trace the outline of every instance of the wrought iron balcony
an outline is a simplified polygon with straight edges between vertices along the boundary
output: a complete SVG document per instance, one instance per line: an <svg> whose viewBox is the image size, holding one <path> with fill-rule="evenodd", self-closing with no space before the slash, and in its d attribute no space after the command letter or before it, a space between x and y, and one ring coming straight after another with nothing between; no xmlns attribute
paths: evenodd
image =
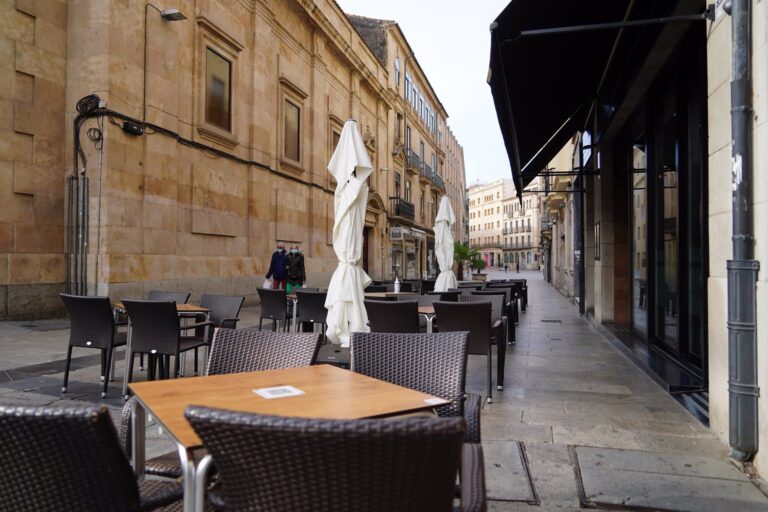
<svg viewBox="0 0 768 512"><path fill-rule="evenodd" d="M423 164L418 154L414 150L410 149L406 151L408 156L407 166L409 169L417 173L421 171Z"/></svg>
<svg viewBox="0 0 768 512"><path fill-rule="evenodd" d="M438 188L442 190L445 190L445 185L443 180L437 173L433 173L432 180L433 184Z"/></svg>
<svg viewBox="0 0 768 512"><path fill-rule="evenodd" d="M396 217L400 217L412 220L414 220L415 216L415 208L413 204L401 198L397 197L390 197L390 212L391 216Z"/></svg>

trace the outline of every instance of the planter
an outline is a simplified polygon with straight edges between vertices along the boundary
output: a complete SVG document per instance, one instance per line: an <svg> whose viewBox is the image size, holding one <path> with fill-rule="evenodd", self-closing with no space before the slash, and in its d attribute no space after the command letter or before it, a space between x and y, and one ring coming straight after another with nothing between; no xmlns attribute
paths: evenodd
<svg viewBox="0 0 768 512"><path fill-rule="evenodd" d="M487 274L483 273L472 274L472 280L475 281L486 281L487 277Z"/></svg>

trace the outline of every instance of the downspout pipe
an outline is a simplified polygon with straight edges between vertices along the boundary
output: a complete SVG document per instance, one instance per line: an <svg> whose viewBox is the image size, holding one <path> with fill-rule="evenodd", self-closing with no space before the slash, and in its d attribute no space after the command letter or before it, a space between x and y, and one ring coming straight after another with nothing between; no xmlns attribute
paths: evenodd
<svg viewBox="0 0 768 512"><path fill-rule="evenodd" d="M751 0L730 0L725 7L726 12L732 16L732 72L731 95L732 161L732 245L733 259L727 261L729 374L729 443L731 447L731 457L738 461L751 461L758 449L758 405L759 389L757 383L756 292L759 264L754 258L752 134L751 31Z"/></svg>

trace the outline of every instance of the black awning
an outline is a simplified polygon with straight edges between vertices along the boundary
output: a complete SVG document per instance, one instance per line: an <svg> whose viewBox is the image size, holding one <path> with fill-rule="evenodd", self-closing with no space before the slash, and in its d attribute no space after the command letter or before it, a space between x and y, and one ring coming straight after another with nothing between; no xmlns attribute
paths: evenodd
<svg viewBox="0 0 768 512"><path fill-rule="evenodd" d="M598 29L553 31L544 29L591 26L647 19L653 16L668 16L681 4L692 1L624 0L591 0L587 3L570 0L512 0L492 25L489 82L512 171L512 175L518 196L576 132L584 129L594 103L615 86L615 81L620 74L624 80L627 74L627 59L639 61L637 40L641 34L653 33L647 26L615 27ZM542 29L546 34L533 32Z"/></svg>

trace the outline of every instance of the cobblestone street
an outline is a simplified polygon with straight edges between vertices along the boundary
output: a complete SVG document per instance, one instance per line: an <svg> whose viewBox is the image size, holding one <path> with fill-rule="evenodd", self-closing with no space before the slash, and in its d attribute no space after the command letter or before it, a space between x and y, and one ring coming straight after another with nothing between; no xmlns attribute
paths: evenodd
<svg viewBox="0 0 768 512"><path fill-rule="evenodd" d="M652 380L616 349L536 272L491 272L490 277L523 277L529 280L529 305L517 328L517 344L508 351L505 390L495 392L493 404L486 404L482 418L490 509L501 511L534 510L579 510L583 501L610 509L613 504L671 510L767 510L768 500L727 458L727 447ZM69 394L60 394L67 335L65 320L0 323L0 349L2 353L0 402L57 405L82 402L99 402L98 355L86 350L75 351ZM471 357L468 380L471 391L484 393L484 360ZM148 455L159 454L174 448L158 428L148 428ZM118 395L124 367L119 360L116 378L105 401L117 420L122 403ZM241 327L258 324L258 306L243 309ZM191 374L191 358L187 359L187 373ZM136 380L144 379L144 372L136 372Z"/></svg>

